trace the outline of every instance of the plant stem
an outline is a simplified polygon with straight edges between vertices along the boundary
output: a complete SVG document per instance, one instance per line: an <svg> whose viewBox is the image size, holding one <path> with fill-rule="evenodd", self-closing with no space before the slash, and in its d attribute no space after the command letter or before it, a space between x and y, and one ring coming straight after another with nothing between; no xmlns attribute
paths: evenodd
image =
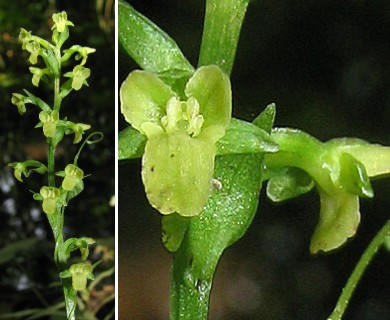
<svg viewBox="0 0 390 320"><path fill-rule="evenodd" d="M51 187L55 187L55 149L52 142L52 140L50 137L48 144L49 144L48 149L48 186Z"/></svg>
<svg viewBox="0 0 390 320"><path fill-rule="evenodd" d="M226 242L219 240L219 243L214 242L214 231L209 236L207 231L196 232L204 223L202 219L194 218L191 223L192 232L188 230L178 251L174 254L172 268L170 288L170 320L207 320L211 288L215 270L222 253L232 239ZM232 69L241 28L249 0L206 0L206 7L204 27L198 65L217 65L229 76ZM217 223L213 226L208 225L209 229L217 231L221 226ZM207 243L203 248L198 242ZM259 190L257 183L255 190ZM249 211L252 218L252 211Z"/></svg>
<svg viewBox="0 0 390 320"><path fill-rule="evenodd" d="M357 286L357 285L366 269L378 251L385 241L386 237L390 235L390 218L386 223L373 239L365 251L360 259L351 275L348 280L331 315L329 316L328 320L338 320L342 319L344 313L348 305L352 295Z"/></svg>
<svg viewBox="0 0 390 320"><path fill-rule="evenodd" d="M54 84L54 105L53 110L55 110L59 111L61 102L60 94L60 79L59 77L55 77Z"/></svg>
<svg viewBox="0 0 390 320"><path fill-rule="evenodd" d="M190 253L188 234L187 234L180 249L174 255L173 259L171 280L170 289L170 320L208 320L208 315L209 303L213 277L218 261L220 254L208 255L209 259L207 265L195 260L194 256Z"/></svg>
<svg viewBox="0 0 390 320"><path fill-rule="evenodd" d="M50 138L48 144L49 144L48 157L48 181L49 187L55 187L55 145L54 147L52 140L54 139ZM53 110L55 110L59 111L60 107L61 100L60 95L60 78L61 77L57 76L54 79L54 101Z"/></svg>
<svg viewBox="0 0 390 320"><path fill-rule="evenodd" d="M55 243L54 259L59 273L63 271L67 268L67 258L62 249L64 241L63 230L65 206L64 205L61 209L56 211L55 216L51 217L48 216L49 221L54 235ZM66 279L61 279L65 300L66 311L68 320L75 320L75 313L77 297L76 293L72 286L71 279L64 278ZM60 48L55 48L56 57L59 64L58 75L54 77L54 95L53 110L60 111L61 103L60 89L61 59L61 55ZM49 186L55 187L55 147L53 143L53 139L49 139L48 166L48 176Z"/></svg>
<svg viewBox="0 0 390 320"><path fill-rule="evenodd" d="M206 9L202 41L198 66L213 64L219 66L226 74L230 75L233 65L241 28L249 0L208 0L206 3Z"/></svg>

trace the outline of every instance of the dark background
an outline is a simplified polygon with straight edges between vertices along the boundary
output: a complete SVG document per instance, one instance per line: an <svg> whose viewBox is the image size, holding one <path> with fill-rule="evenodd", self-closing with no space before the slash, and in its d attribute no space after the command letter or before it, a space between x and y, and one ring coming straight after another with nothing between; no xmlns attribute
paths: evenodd
<svg viewBox="0 0 390 320"><path fill-rule="evenodd" d="M298 127L324 141L335 137L354 136L389 146L390 94L390 2L386 0L362 1L315 0L311 1L279 0L255 0L250 2L240 41L232 78L235 117L251 121L269 102L275 102L277 107L276 126ZM212 294L210 319L260 319L275 320L326 319L331 312L348 277L369 242L389 217L390 199L390 181L373 181L375 196L374 200L361 200L361 223L356 237L340 250L329 255L313 256L309 255L309 242L319 214L319 196L314 191L298 199L276 205L266 198L262 189L258 212L245 237L225 253L218 268ZM119 319L168 319L170 256L160 244L160 215L147 204L140 178L140 161L132 161L119 164ZM192 64L196 65L200 43L205 1L157 0L148 1L134 0L129 2L137 9L155 22L175 39ZM389 254L381 249L361 281L344 318L348 320L390 319ZM135 66L126 55L119 51L119 84ZM120 127L126 126L120 118Z"/></svg>
<svg viewBox="0 0 390 320"><path fill-rule="evenodd" d="M22 50L18 38L21 27L51 41L51 15L66 9L70 21L76 26L70 28L70 37L64 45L63 50L75 44L96 48L96 52L89 56L86 66L92 70L88 80L89 86L73 92L62 101L61 117L67 116L71 121L91 124L92 128L87 133L102 131L105 139L97 144L85 147L81 154L78 164L89 177L84 179L85 190L70 202L65 214L65 238L87 236L97 240L97 246L106 250L106 254L92 252L91 259L96 260L103 259L103 263L95 270L95 275L113 266L114 235L115 223L114 208L110 201L114 194L115 184L115 59L113 1L109 0L70 1L38 0L0 1L0 210L0 319L2 314L36 308L47 308L64 299L53 259L54 242L51 230L38 202L33 200L31 190L38 192L41 186L47 184L46 177L34 173L22 183L13 178L13 170L6 165L10 162L22 161L35 159L46 163L47 148L41 129L33 129L39 120L36 106L27 105L27 113L22 116L18 115L17 108L10 103L12 92L22 93L24 88L52 104L52 90L43 84L37 88L32 85L27 52ZM62 170L74 157L80 145L72 145L73 135L66 136L57 148L56 161L56 170ZM114 292L114 275L101 283L91 294L93 304L101 301L106 293ZM112 300L97 316L100 320L115 306Z"/></svg>

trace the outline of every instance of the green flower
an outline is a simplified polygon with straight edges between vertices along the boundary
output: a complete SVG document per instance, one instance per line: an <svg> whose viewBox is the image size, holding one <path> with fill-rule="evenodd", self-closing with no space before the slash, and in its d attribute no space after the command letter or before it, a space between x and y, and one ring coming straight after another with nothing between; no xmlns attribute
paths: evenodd
<svg viewBox="0 0 390 320"><path fill-rule="evenodd" d="M267 187L267 194L273 201L281 201L295 197L310 190L315 184L320 195L321 206L319 220L311 240L310 249L311 253L327 252L338 248L356 233L360 220L359 197L370 198L374 195L369 179L390 174L390 148L378 145L373 145L359 139L337 139L324 143L299 130L284 128L275 128L270 135L279 146L279 152L265 155L266 173L269 179Z"/></svg>
<svg viewBox="0 0 390 320"><path fill-rule="evenodd" d="M67 239L63 245L63 248L62 248L65 253L67 258L69 258L72 251L78 250L80 251L81 259L85 261L88 257L89 253L89 245L94 244L95 240L91 238L86 237L82 237L80 238L71 238Z"/></svg>
<svg viewBox="0 0 390 320"><path fill-rule="evenodd" d="M27 43L26 42L25 49L31 54L29 58L29 62L32 64L36 64L37 63L37 59L41 49L40 44L36 41L31 41Z"/></svg>
<svg viewBox="0 0 390 320"><path fill-rule="evenodd" d="M52 17L54 24L52 30L56 29L59 33L64 32L67 27L70 26L74 26L74 24L70 21L67 20L67 14L64 10L63 12L55 14L54 13Z"/></svg>
<svg viewBox="0 0 390 320"><path fill-rule="evenodd" d="M211 181L214 169L214 160L216 152L215 144L224 134L230 122L231 114L231 91L229 78L216 66L206 66L198 69L188 81L184 93L186 98L182 100L172 89L155 75L144 71L135 71L131 73L122 85L120 93L121 109L126 121L148 138L143 158L142 177L148 199L152 206L164 214L170 214L176 212L183 216L196 216L202 211L212 190Z"/></svg>
<svg viewBox="0 0 390 320"><path fill-rule="evenodd" d="M81 65L76 65L78 66L75 66L72 72L68 72L64 74L65 77L69 77L72 78L72 89L77 90L81 89L82 85L88 85L87 81L86 80L90 75L90 69L86 68Z"/></svg>
<svg viewBox="0 0 390 320"><path fill-rule="evenodd" d="M73 45L71 48L64 50L64 54L62 58L62 61L67 61L70 57L72 54L77 53L77 54L75 58L77 60L83 59L82 60L80 64L82 67L86 62L89 54L93 53L97 50L96 49L88 47L82 47L78 45Z"/></svg>
<svg viewBox="0 0 390 320"><path fill-rule="evenodd" d="M30 99L27 97L21 94L15 93L12 94L11 103L17 106L19 114L23 115L26 111L26 109L25 104L30 102Z"/></svg>
<svg viewBox="0 0 390 320"><path fill-rule="evenodd" d="M76 144L80 142L84 133L84 131L85 131L91 128L91 126L87 124L79 123L67 122L66 127L66 134L72 133L72 131L75 135L73 142L73 144Z"/></svg>
<svg viewBox="0 0 390 320"><path fill-rule="evenodd" d="M78 54L76 56L76 60L78 60L82 59L80 65L84 65L86 63L88 55L95 52L96 50L96 49L88 47L79 47L78 50Z"/></svg>
<svg viewBox="0 0 390 320"><path fill-rule="evenodd" d="M86 262L82 262L75 264L71 265L69 269L64 271L60 273L60 277L63 278L67 278L71 277L72 279L72 286L74 290L79 291L86 289L87 281L87 279L94 280L94 276L92 272L93 271L93 267L90 263Z"/></svg>
<svg viewBox="0 0 390 320"><path fill-rule="evenodd" d="M18 162L14 162L16 163L11 163L8 165L14 168L14 174L15 178L21 182L23 182L22 177L22 173L24 176L28 176L28 171L27 167L24 163Z"/></svg>
<svg viewBox="0 0 390 320"><path fill-rule="evenodd" d="M49 74L49 70L46 68L44 69L32 67L29 67L30 72L34 75L33 76L32 81L33 85L38 87L40 81L44 76Z"/></svg>
<svg viewBox="0 0 390 320"><path fill-rule="evenodd" d="M56 127L59 120L59 115L58 111L55 110L50 112L42 111L39 114L39 118L40 120L43 124L43 131L45 136L48 137L54 137L56 133Z"/></svg>
<svg viewBox="0 0 390 320"><path fill-rule="evenodd" d="M40 190L40 195L42 196L43 200L42 207L44 212L48 214L52 214L56 212L57 202L60 196L60 191L58 188L43 186Z"/></svg>
<svg viewBox="0 0 390 320"><path fill-rule="evenodd" d="M20 162L16 162L10 163L7 165L13 168L14 168L14 175L16 179L22 182L22 175L26 177L28 177L29 176L31 172L36 172L42 174L46 173L47 171L47 167L43 164L38 161L34 160L26 160L28 161Z"/></svg>
<svg viewBox="0 0 390 320"><path fill-rule="evenodd" d="M84 175L84 174L83 170L72 164L68 164L65 169L65 175L64 179L62 183L62 186L64 190L69 191L73 190L77 183L78 183L83 179Z"/></svg>
<svg viewBox="0 0 390 320"><path fill-rule="evenodd" d="M19 35L19 39L22 43L22 49L25 50L26 50L26 45L32 41L33 40L33 36L32 36L31 32L28 31L23 28L22 27Z"/></svg>

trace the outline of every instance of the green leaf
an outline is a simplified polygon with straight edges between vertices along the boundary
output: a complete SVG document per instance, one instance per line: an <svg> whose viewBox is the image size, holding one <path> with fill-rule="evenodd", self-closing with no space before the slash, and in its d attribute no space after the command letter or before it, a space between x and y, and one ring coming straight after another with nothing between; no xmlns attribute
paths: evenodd
<svg viewBox="0 0 390 320"><path fill-rule="evenodd" d="M119 132L118 137L118 160L126 160L138 158L141 158L144 152L146 141L146 136L142 134L137 130L131 127L129 127Z"/></svg>
<svg viewBox="0 0 390 320"><path fill-rule="evenodd" d="M203 34L198 66L214 64L219 66L226 74L230 75L233 65L241 28L249 0L208 0L206 3L206 9Z"/></svg>
<svg viewBox="0 0 390 320"><path fill-rule="evenodd" d="M122 0L118 0L118 34L119 42L132 59L143 69L157 74L175 71L179 73L183 73L188 76L193 73L194 69L185 57L175 42L163 31L148 19L139 13L130 5Z"/></svg>
<svg viewBox="0 0 390 320"><path fill-rule="evenodd" d="M84 188L84 185L83 180L80 180L74 187L72 190L67 192L67 197L66 202L69 202L72 198L76 197L79 193L81 193Z"/></svg>
<svg viewBox="0 0 390 320"><path fill-rule="evenodd" d="M60 124L56 126L56 130L55 135L52 139L52 144L54 148L61 142L64 136L64 135L66 128L66 127Z"/></svg>
<svg viewBox="0 0 390 320"><path fill-rule="evenodd" d="M39 107L42 111L49 112L53 111L52 110L47 103L42 100L34 95L32 94L28 91L24 89L24 91L28 96L31 99L32 103Z"/></svg>
<svg viewBox="0 0 390 320"><path fill-rule="evenodd" d="M221 139L217 141L217 155L236 154L253 153L276 152L278 148L277 144L273 142L269 135L263 130L257 126L248 122L233 118L232 118L225 135Z"/></svg>
<svg viewBox="0 0 390 320"><path fill-rule="evenodd" d="M386 250L390 253L390 235L388 235L385 239L384 243L383 244Z"/></svg>
<svg viewBox="0 0 390 320"><path fill-rule="evenodd" d="M60 90L60 95L59 95L61 99L63 99L73 90L72 86L73 78L69 79L62 84Z"/></svg>

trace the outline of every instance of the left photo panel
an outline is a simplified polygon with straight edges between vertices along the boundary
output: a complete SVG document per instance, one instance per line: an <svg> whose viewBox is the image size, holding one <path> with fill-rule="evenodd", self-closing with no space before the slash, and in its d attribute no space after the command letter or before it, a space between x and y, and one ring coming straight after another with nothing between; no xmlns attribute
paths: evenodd
<svg viewBox="0 0 390 320"><path fill-rule="evenodd" d="M0 319L115 319L115 314L115 67L115 0L66 1L44 0L0 1L0 260Z"/></svg>

